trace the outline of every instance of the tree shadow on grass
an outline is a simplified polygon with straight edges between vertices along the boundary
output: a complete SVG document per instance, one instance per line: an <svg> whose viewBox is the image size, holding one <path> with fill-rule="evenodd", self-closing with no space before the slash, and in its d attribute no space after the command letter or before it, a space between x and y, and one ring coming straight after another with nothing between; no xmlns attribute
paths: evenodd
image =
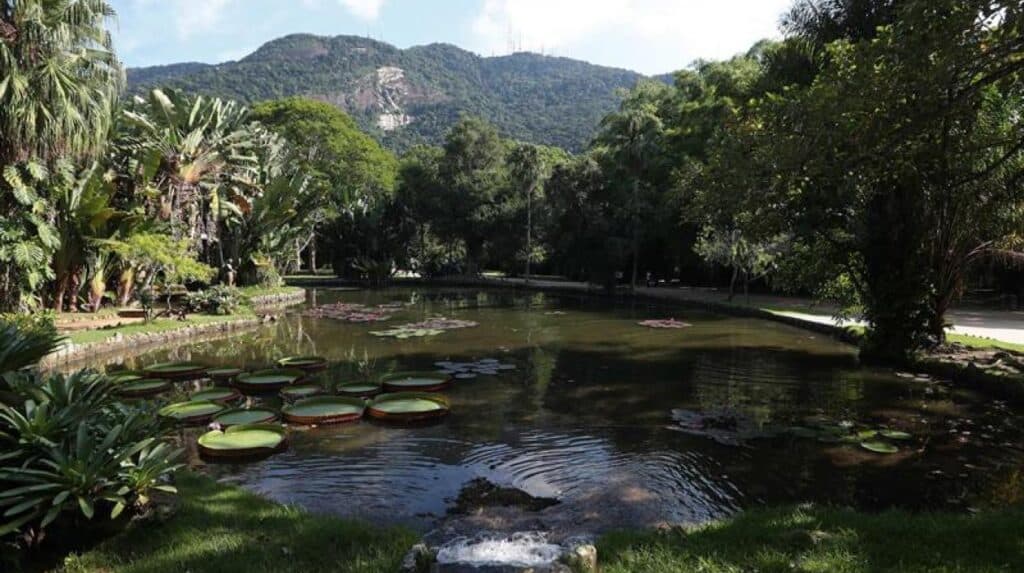
<svg viewBox="0 0 1024 573"><path fill-rule="evenodd" d="M976 515L891 512L870 514L808 506L749 511L729 520L690 530L677 529L665 532L616 532L603 537L598 546L603 573L768 571L893 572L955 572L1024 571L1024 514L1019 510L984 512Z"/></svg>
<svg viewBox="0 0 1024 573"><path fill-rule="evenodd" d="M163 523L140 523L89 552L68 559L66 569L70 572L90 572L177 573L186 571L227 573L290 572L346 572L359 573L397 571L403 555L418 537L401 528L378 528L354 521L312 514L297 509L279 505L238 488L218 484L207 478L191 474L180 474L179 483L183 503L175 515Z"/></svg>

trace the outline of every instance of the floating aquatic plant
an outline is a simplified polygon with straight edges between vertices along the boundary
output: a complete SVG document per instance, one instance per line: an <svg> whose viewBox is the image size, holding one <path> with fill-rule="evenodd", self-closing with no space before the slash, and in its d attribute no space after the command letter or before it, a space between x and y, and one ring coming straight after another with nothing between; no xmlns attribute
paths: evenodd
<svg viewBox="0 0 1024 573"><path fill-rule="evenodd" d="M360 398L341 396L319 396L303 399L283 408L282 412L286 420L291 423L311 425L312 424L335 424L356 421L362 417L367 404Z"/></svg>
<svg viewBox="0 0 1024 573"><path fill-rule="evenodd" d="M211 401L224 403L234 401L241 398L241 394L233 388L221 387L219 388L212 388L200 391L191 395L190 400L195 401Z"/></svg>
<svg viewBox="0 0 1024 573"><path fill-rule="evenodd" d="M189 401L167 405L158 411L158 415L180 422L190 424L198 424L205 423L211 419L214 415L225 410L225 406L219 403L210 401Z"/></svg>
<svg viewBox="0 0 1024 573"><path fill-rule="evenodd" d="M375 307L354 303L336 303L314 307L306 311L303 315L319 318L328 318L356 323L366 323L382 321L390 319L394 313L403 308L394 304L386 304Z"/></svg>
<svg viewBox="0 0 1024 573"><path fill-rule="evenodd" d="M387 421L410 422L433 420L447 415L450 410L449 401L444 397L437 394L418 392L399 392L379 396L368 404L367 413L374 418Z"/></svg>
<svg viewBox="0 0 1024 573"><path fill-rule="evenodd" d="M453 376L457 379L470 379L474 378L478 375L487 375L492 376L500 374L501 371L507 371L517 369L514 364L500 362L496 359L490 358L486 358L473 362L463 362L443 361L435 362L435 366L439 369L439 373Z"/></svg>
<svg viewBox="0 0 1024 573"><path fill-rule="evenodd" d="M287 446L287 433L284 427L274 424L254 424L229 427L225 430L218 429L207 432L198 438L197 442L200 454L207 458L229 458L233 459L254 458L269 455L282 450Z"/></svg>
<svg viewBox="0 0 1024 573"><path fill-rule="evenodd" d="M442 390L450 386L452 378L449 375L431 372L400 372L384 376L381 380L383 387L385 391L409 391L432 392Z"/></svg>
<svg viewBox="0 0 1024 573"><path fill-rule="evenodd" d="M673 318L667 319L652 319L640 321L637 324L645 327L659 329L679 329L692 326L691 324L677 320Z"/></svg>
<svg viewBox="0 0 1024 573"><path fill-rule="evenodd" d="M225 410L213 416L212 422L223 427L228 427L240 425L259 424L272 422L277 420L278 414L273 410L262 408L237 408L235 409Z"/></svg>
<svg viewBox="0 0 1024 573"><path fill-rule="evenodd" d="M473 321L454 319L443 317L433 317L420 322L404 324L388 330L382 331L373 331L371 334L382 337L392 337L402 339L406 338L432 336L440 334L448 330L476 327L480 324Z"/></svg>
<svg viewBox="0 0 1024 573"><path fill-rule="evenodd" d="M327 368L327 360L319 356L296 356L279 359L277 365L284 368L293 368L309 372L319 371Z"/></svg>

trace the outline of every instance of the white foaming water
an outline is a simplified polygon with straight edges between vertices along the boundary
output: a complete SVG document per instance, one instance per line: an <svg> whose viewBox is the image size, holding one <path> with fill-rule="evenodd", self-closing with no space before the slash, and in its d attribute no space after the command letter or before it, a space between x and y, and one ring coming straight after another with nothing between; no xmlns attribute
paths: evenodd
<svg viewBox="0 0 1024 573"><path fill-rule="evenodd" d="M464 564L478 566L498 566L531 567L553 563L563 553L563 547L548 542L545 534L538 532L518 532L506 537L481 537L474 539L460 538L447 543L439 548L437 555L437 562L443 564Z"/></svg>

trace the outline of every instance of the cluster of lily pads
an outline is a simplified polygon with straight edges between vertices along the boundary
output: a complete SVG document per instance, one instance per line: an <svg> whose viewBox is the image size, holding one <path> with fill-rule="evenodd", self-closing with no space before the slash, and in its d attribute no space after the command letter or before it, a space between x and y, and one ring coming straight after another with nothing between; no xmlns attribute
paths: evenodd
<svg viewBox="0 0 1024 573"><path fill-rule="evenodd" d="M669 318L667 319L651 319L640 321L637 324L645 327L659 329L679 329L692 326L691 324L677 320L673 318Z"/></svg>
<svg viewBox="0 0 1024 573"><path fill-rule="evenodd" d="M306 311L304 315L319 318L328 318L356 323L368 323L388 320L405 305L401 303L390 303L378 305L374 307L356 303L335 303L315 307Z"/></svg>
<svg viewBox="0 0 1024 573"><path fill-rule="evenodd" d="M478 326L478 322L440 317L433 317L421 322L400 325L388 330L378 331L371 331L370 334L380 337L391 337L399 339L404 339L418 337L434 336L449 330L474 327Z"/></svg>
<svg viewBox="0 0 1024 573"><path fill-rule="evenodd" d="M197 443L200 453L207 459L231 459L260 458L287 448L287 429L281 422L299 425L318 425L354 422L366 415L383 421L414 422L436 419L448 414L450 406L446 398L434 392L447 388L453 380L451 376L430 372L405 372L385 376L377 383L351 383L338 386L335 393L308 379L311 375L327 367L327 361L319 356L281 358L275 368L247 372L234 368L208 368L197 363L179 362L155 364L137 372L121 372L112 376L119 394L126 399L152 397L173 389L175 382L208 379L218 385L193 392L186 401L169 404L157 411L159 416L183 425L196 426L209 425L211 430L199 436ZM285 404L280 410L251 402L246 396L264 396L277 393Z"/></svg>
<svg viewBox="0 0 1024 573"><path fill-rule="evenodd" d="M493 358L486 358L471 362L438 361L434 364L438 369L438 373L452 376L456 379L472 379L480 375L493 376L498 375L503 371L516 370L516 365L509 363L502 363L498 360Z"/></svg>
<svg viewBox="0 0 1024 573"><path fill-rule="evenodd" d="M787 436L800 439L811 439L822 443L854 445L871 452L881 454L894 454L900 451L899 443L914 441L914 436L908 432L882 427L874 428L847 421L836 423L814 419L805 420L804 425L782 426L762 426L740 412L728 408L701 412L691 410L675 409L672 413L673 424L670 429L707 438L724 445L739 446L750 440Z"/></svg>

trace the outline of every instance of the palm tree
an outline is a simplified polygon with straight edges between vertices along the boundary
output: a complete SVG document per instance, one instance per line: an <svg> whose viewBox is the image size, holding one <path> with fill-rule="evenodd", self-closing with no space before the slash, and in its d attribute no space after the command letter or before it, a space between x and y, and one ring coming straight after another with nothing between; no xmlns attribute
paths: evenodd
<svg viewBox="0 0 1024 573"><path fill-rule="evenodd" d="M601 130L594 142L606 149L616 168L622 170L631 187L628 205L632 238L632 267L631 286L635 289L637 284L639 249L640 238L641 192L645 174L659 156L663 127L656 104L645 97L643 90L638 90L622 103L618 111L607 116L601 121Z"/></svg>
<svg viewBox="0 0 1024 573"><path fill-rule="evenodd" d="M138 185L157 189L159 199L151 210L161 219L169 221L175 236L209 244L217 232L213 213L219 213L222 194L229 191L229 200L248 209L250 198L241 192L246 186L229 184L236 180L243 180L256 169L257 160L247 109L235 102L197 97L193 99L169 90L153 89L145 99L138 97L124 114L130 124L118 143L118 148L134 150L141 164L149 166Z"/></svg>
<svg viewBox="0 0 1024 573"><path fill-rule="evenodd" d="M42 214L46 214L48 197L25 182L39 180L56 159L87 160L96 155L105 143L111 123L112 112L124 83L124 76L105 24L115 13L107 2L100 0L4 0L0 5L0 163L4 168L0 183L0 231L19 245L0 255L0 309L11 309L19 305L22 290L38 282L52 243L45 240L54 234Z"/></svg>
<svg viewBox="0 0 1024 573"><path fill-rule="evenodd" d="M529 144L520 144L510 153L509 162L512 177L522 190L526 199L526 212L527 216L526 231L526 244L525 281L529 282L532 254L532 198L544 175L544 162L537 147Z"/></svg>

